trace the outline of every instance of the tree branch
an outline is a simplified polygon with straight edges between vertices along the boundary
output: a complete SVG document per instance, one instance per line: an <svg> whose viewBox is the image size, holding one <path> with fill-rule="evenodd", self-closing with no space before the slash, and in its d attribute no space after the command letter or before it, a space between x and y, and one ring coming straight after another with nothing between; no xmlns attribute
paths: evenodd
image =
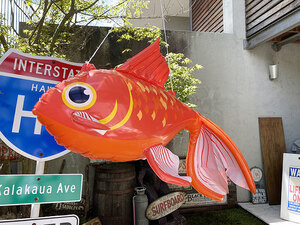
<svg viewBox="0 0 300 225"><path fill-rule="evenodd" d="M66 14L65 15L61 22L60 23L57 27L52 37L52 40L50 44L50 49L49 49L51 54L53 53L53 49L56 41L60 32L63 28L65 24L69 19L73 17L73 16L76 12L75 7L75 0L72 0L69 12Z"/></svg>
<svg viewBox="0 0 300 225"><path fill-rule="evenodd" d="M0 34L0 41L3 46L5 51L8 51L9 48L6 40L3 34Z"/></svg>
<svg viewBox="0 0 300 225"><path fill-rule="evenodd" d="M13 6L12 1L12 0L8 0L10 1L11 15L10 14L11 18L11 25L10 25L14 32L18 35L19 35L14 26L14 21L15 23L14 17L15 19L14 14Z"/></svg>
<svg viewBox="0 0 300 225"><path fill-rule="evenodd" d="M31 42L31 41L35 33L37 33L34 41L32 42L35 43L36 43L40 35L41 31L42 30L44 21L49 10L52 4L52 3L51 1L48 7L48 0L45 0L44 7L44 9L42 17L39 21L37 25L34 29L30 37L29 38L29 45L33 44Z"/></svg>
<svg viewBox="0 0 300 225"><path fill-rule="evenodd" d="M65 16L66 14L60 6L58 6L54 1L53 3Z"/></svg>
<svg viewBox="0 0 300 225"><path fill-rule="evenodd" d="M88 9L95 5L99 0L95 0L95 1L85 8L78 10L77 9L77 13L79 13Z"/></svg>
<svg viewBox="0 0 300 225"><path fill-rule="evenodd" d="M30 16L30 20L32 20L33 17L39 9L41 7L42 1L39 1L39 4L36 10L30 5L30 9L31 8L33 12Z"/></svg>
<svg viewBox="0 0 300 225"><path fill-rule="evenodd" d="M98 19L110 19L111 17L100 18L103 16L113 8L117 7L125 3L126 2L128 1L126 0L125 0L121 2L116 5L105 11L100 15L99 16L95 16L95 17L91 15L87 14L84 15L92 16L93 18L84 26L87 26L92 22Z"/></svg>
<svg viewBox="0 0 300 225"><path fill-rule="evenodd" d="M100 17L110 11L114 8L119 6L125 3L126 2L128 1L126 0L123 1L114 6L110 8L104 12L99 16L95 17L96 18ZM93 16L93 15L86 13L82 13L83 15L92 16Z"/></svg>
<svg viewBox="0 0 300 225"><path fill-rule="evenodd" d="M25 12L18 4L16 1L17 0L14 0L14 3L19 10L29 19L31 18L25 13Z"/></svg>

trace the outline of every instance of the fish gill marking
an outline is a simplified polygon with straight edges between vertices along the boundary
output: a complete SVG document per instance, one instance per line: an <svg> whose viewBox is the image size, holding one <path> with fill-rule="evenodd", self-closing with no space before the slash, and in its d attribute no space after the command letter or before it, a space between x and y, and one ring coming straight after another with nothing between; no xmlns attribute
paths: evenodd
<svg viewBox="0 0 300 225"><path fill-rule="evenodd" d="M152 89L155 94L157 95L157 92L155 88L153 87Z"/></svg>
<svg viewBox="0 0 300 225"><path fill-rule="evenodd" d="M167 110L167 105L165 101L164 101L162 97L160 99L160 103L161 103L165 110Z"/></svg>
<svg viewBox="0 0 300 225"><path fill-rule="evenodd" d="M140 88L141 88L144 93L145 91L145 89L143 85L138 81L137 83Z"/></svg>
<svg viewBox="0 0 300 225"><path fill-rule="evenodd" d="M166 124L166 118L164 118L162 122L163 126L164 128Z"/></svg>
<svg viewBox="0 0 300 225"><path fill-rule="evenodd" d="M134 90L133 89L133 88L130 82L129 81L127 85L130 91Z"/></svg>
<svg viewBox="0 0 300 225"><path fill-rule="evenodd" d="M168 98L162 90L160 90L160 92L167 101L168 99Z"/></svg>
<svg viewBox="0 0 300 225"><path fill-rule="evenodd" d="M170 100L172 107L174 104L174 103L172 99Z"/></svg>
<svg viewBox="0 0 300 225"><path fill-rule="evenodd" d="M150 91L148 87L149 86L145 86L145 90L149 93L150 93Z"/></svg>
<svg viewBox="0 0 300 225"><path fill-rule="evenodd" d="M86 112L78 111L76 111L72 114L74 115L80 118L81 118L92 121L98 123L100 122L92 116Z"/></svg>
<svg viewBox="0 0 300 225"><path fill-rule="evenodd" d="M156 114L154 110L151 116L154 121L156 117Z"/></svg>
<svg viewBox="0 0 300 225"><path fill-rule="evenodd" d="M98 121L102 124L105 124L111 121L115 116L116 115L118 106L117 105L117 100L116 100L114 108L110 114L105 118Z"/></svg>
<svg viewBox="0 0 300 225"><path fill-rule="evenodd" d="M125 82L128 88L130 98L130 102L127 114L125 116L120 122L115 125L111 127L110 126L110 130L113 130L118 128L124 125L129 119L132 113L133 109L133 99L132 94L130 88L130 87L126 81Z"/></svg>
<svg viewBox="0 0 300 225"><path fill-rule="evenodd" d="M143 115L142 114L141 110L140 109L137 115L138 119L141 120Z"/></svg>

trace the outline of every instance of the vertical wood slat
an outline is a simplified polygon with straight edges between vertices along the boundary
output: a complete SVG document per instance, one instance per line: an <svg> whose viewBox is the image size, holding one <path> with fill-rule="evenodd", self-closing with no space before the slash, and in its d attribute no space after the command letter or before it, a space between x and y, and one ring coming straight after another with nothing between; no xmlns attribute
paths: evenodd
<svg viewBox="0 0 300 225"><path fill-rule="evenodd" d="M211 9L210 11L206 11L206 12L199 21L195 25L195 29L203 31L206 31L203 28L203 26L209 24L210 27L210 24L211 26L210 21L214 19L217 15L216 13L218 13L220 9L222 13L222 8L219 7L222 2L218 0L214 2L214 3L210 9Z"/></svg>
<svg viewBox="0 0 300 225"><path fill-rule="evenodd" d="M215 23L213 28L212 26L210 29L210 30L207 31L209 32L222 32L223 30L223 20L221 16Z"/></svg>
<svg viewBox="0 0 300 225"><path fill-rule="evenodd" d="M218 1L220 0L216 1L215 1L214 5L211 7L211 11L207 11L206 15L205 13L202 19L198 22L197 26L196 26L199 30L204 31L204 27L206 27L206 25L210 26L212 25L212 21L219 15L220 12L222 15L222 7L219 7L222 5L222 1Z"/></svg>
<svg viewBox="0 0 300 225"><path fill-rule="evenodd" d="M192 15L193 13L192 20L192 27L193 31L212 32L222 32L223 30L223 1L221 0L194 0L192 4Z"/></svg>
<svg viewBox="0 0 300 225"><path fill-rule="evenodd" d="M217 11L216 13L217 14L213 16L210 21L208 21L201 26L200 29L204 31L209 31L213 29L216 25L217 22L217 24L220 23L222 21L223 21L222 15L223 14Z"/></svg>
<svg viewBox="0 0 300 225"><path fill-rule="evenodd" d="M215 3L215 0L211 1L212 0L200 0L198 1L197 1L199 8L195 8L195 10L193 10L193 19L195 26L196 26L199 21L203 19L208 12L207 8L208 9L210 9L212 8L214 3Z"/></svg>
<svg viewBox="0 0 300 225"><path fill-rule="evenodd" d="M194 5L193 3L193 9L192 7L194 18L200 17L198 16L204 11L211 6L212 3L213 5L213 1L201 0L193 0L196 1Z"/></svg>
<svg viewBox="0 0 300 225"><path fill-rule="evenodd" d="M246 4L246 12L248 12L250 10L262 1L263 0L254 0L254 1L247 3Z"/></svg>
<svg viewBox="0 0 300 225"><path fill-rule="evenodd" d="M283 8L270 17L266 19L257 25L247 31L247 37L248 37L258 32L264 28L271 25L273 23L274 23L282 18L283 18L291 12L292 12L297 9L300 10L300 1L298 0L296 1L295 1L289 5Z"/></svg>
<svg viewBox="0 0 300 225"><path fill-rule="evenodd" d="M278 12L283 10L283 8L287 6L296 0L286 0L284 1L283 1L279 4L274 7L263 14L258 18L254 21L247 25L247 29L250 29L257 25L261 22L265 20L274 14Z"/></svg>
<svg viewBox="0 0 300 225"><path fill-rule="evenodd" d="M282 118L259 118L259 125L260 135L261 147L263 158L265 176L266 178L267 194L270 205L280 204L281 198L280 199L281 189L282 167L283 153L286 152L285 140L282 121Z"/></svg>
<svg viewBox="0 0 300 225"><path fill-rule="evenodd" d="M193 18L195 18L195 28L200 23L205 20L209 19L209 15L214 11L218 3L222 1L223 0L202 0L202 2L203 6L201 10L197 15L197 11L195 14L197 16Z"/></svg>
<svg viewBox="0 0 300 225"><path fill-rule="evenodd" d="M286 16L290 13L297 9L300 10L300 0L271 0L273 1L267 0L254 0L250 2L246 0L246 22L247 26L246 29L247 33L247 37L251 36L280 20Z"/></svg>
<svg viewBox="0 0 300 225"><path fill-rule="evenodd" d="M263 13L271 8L275 5L282 1L283 0L264 0L258 4L246 13L246 17L248 21L251 21L251 18L248 17L253 17L253 14L257 14L259 15L263 14Z"/></svg>

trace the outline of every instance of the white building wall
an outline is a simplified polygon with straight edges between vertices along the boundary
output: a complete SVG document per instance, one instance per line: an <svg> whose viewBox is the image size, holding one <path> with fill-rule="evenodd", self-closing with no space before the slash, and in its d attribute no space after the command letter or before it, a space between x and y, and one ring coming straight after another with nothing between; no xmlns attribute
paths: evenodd
<svg viewBox="0 0 300 225"><path fill-rule="evenodd" d="M169 30L190 30L190 20L189 15L190 11L189 0L161 0L163 8L163 13L165 17L166 28ZM130 21L135 27L156 26L163 29L162 20L162 16L161 9L160 0L151 0L149 4L148 3L149 9L144 9L141 18L137 18Z"/></svg>
<svg viewBox="0 0 300 225"><path fill-rule="evenodd" d="M1 0L0 3L0 14L5 18L6 22L6 24L4 25L10 26L17 32L19 32L19 22L24 22L26 21L26 17L24 13L24 12L27 13L31 10L27 8L26 5L23 0L17 0L13 2L12 2L9 0ZM13 30L12 33L13 35Z"/></svg>

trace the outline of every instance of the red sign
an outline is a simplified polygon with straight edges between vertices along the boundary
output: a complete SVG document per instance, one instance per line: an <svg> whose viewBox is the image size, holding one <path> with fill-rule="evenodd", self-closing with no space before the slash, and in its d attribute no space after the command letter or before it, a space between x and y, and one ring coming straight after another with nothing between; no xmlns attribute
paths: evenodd
<svg viewBox="0 0 300 225"><path fill-rule="evenodd" d="M146 211L146 217L150 220L156 220L165 216L171 213L177 209L185 202L185 198L186 194L182 192L175 192L164 196L151 203L148 207Z"/></svg>
<svg viewBox="0 0 300 225"><path fill-rule="evenodd" d="M18 153L14 151L6 145L0 140L0 160L2 161L7 160L11 160L20 159L21 157Z"/></svg>
<svg viewBox="0 0 300 225"><path fill-rule="evenodd" d="M18 52L14 50L1 62L0 67L0 72L16 74L17 75L33 77L41 79L45 79L60 82L65 79L73 77L80 72L81 65L76 63L64 62L62 60L53 58L34 56L36 57L30 57L24 54Z"/></svg>
<svg viewBox="0 0 300 225"><path fill-rule="evenodd" d="M13 159L18 157L9 150L12 149L18 153L28 158L35 160L47 161L61 156L69 152L65 147L57 144L55 140L38 121L36 116L32 113L32 109L43 93L56 84L65 79L73 77L80 71L82 64L65 61L57 58L31 55L11 49L0 58L0 138L9 148L0 146L0 159Z"/></svg>

